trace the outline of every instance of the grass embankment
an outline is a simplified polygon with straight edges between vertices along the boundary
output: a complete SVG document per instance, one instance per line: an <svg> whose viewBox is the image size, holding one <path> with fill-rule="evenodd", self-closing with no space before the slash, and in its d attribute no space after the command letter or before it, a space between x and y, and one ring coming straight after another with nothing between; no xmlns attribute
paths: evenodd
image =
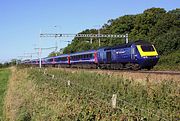
<svg viewBox="0 0 180 121"><path fill-rule="evenodd" d="M14 75L15 77L11 80L6 101L6 118L9 120L49 120L53 121L58 120L127 120L154 120L152 121L161 120L180 120L180 96L179 83L171 80L159 83L155 83L151 82L147 79L143 84L135 82L134 80L126 80L122 77L81 71L73 72L62 70L54 69L46 71L45 75L44 72L37 69L28 70L26 69L15 70ZM117 103L116 108L112 108L111 103L111 99L113 94L117 94ZM47 74L53 74L54 78Z"/></svg>
<svg viewBox="0 0 180 121"><path fill-rule="evenodd" d="M10 70L6 69L0 69L0 121L3 120L3 113L4 99L6 93L7 87L8 82L10 74Z"/></svg>

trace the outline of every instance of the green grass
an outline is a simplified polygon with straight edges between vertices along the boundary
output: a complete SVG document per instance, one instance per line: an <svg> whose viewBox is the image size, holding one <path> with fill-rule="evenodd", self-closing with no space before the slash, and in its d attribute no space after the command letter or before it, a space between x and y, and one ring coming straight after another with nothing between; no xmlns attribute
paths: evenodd
<svg viewBox="0 0 180 121"><path fill-rule="evenodd" d="M162 65L158 64L153 68L153 70L160 71L180 71L180 64L172 65L160 64Z"/></svg>
<svg viewBox="0 0 180 121"><path fill-rule="evenodd" d="M123 76L117 75L100 74L81 70L75 71L69 71L61 69L48 69L44 75L43 70L35 69L16 69L15 73L12 73L17 77L12 81L14 82L11 88L11 92L9 96L11 97L6 106L10 104L11 108L8 108L11 113L7 119L9 119L13 116L13 120L31 121L29 120L37 121L41 120L44 121L70 121L74 120L79 121L83 120L85 121L92 120L90 121L99 120L113 120L148 121L163 121L164 119L169 121L176 120L180 120L180 92L179 88L180 84L172 80L165 80L160 83L157 79L158 83L150 82L148 78L145 80L139 83L133 80L124 79ZM113 94L117 94L117 108L112 108L111 103L111 99ZM52 78L50 74L53 74L56 78ZM68 85L68 81L70 81L70 86Z"/></svg>
<svg viewBox="0 0 180 121"><path fill-rule="evenodd" d="M153 84L149 83L148 79L143 81L147 82L143 85L132 80L126 80L121 77L102 74L93 73L82 71L72 73L60 70L49 70L48 73L55 75L56 79L52 79L50 76L44 75L36 69L29 71L30 75L29 77L33 82L36 86L38 92L42 99L32 104L33 105L29 111L33 120L38 117L42 117L39 119L43 119L50 118L47 120L117 120L121 119L138 120L176 120L180 119L179 115L180 105L179 88L179 84L171 80L165 80L161 83L157 83ZM118 97L117 102L117 108L113 109L111 106L111 98L113 94L117 94ZM69 87L67 84L68 79L71 81L71 85ZM59 106L55 103L59 101L63 105ZM32 111L37 112L35 116ZM53 108L54 103L56 106Z"/></svg>
<svg viewBox="0 0 180 121"><path fill-rule="evenodd" d="M4 98L6 93L8 81L9 80L10 72L8 69L0 69L0 120L3 116L3 110Z"/></svg>

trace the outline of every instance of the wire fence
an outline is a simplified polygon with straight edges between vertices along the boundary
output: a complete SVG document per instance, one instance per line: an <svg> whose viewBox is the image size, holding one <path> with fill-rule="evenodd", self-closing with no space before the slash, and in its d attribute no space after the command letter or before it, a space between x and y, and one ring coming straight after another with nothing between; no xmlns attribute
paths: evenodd
<svg viewBox="0 0 180 121"><path fill-rule="evenodd" d="M74 80L64 80L60 79L53 74L50 74L47 69L43 70L39 70L39 72L41 72L41 74L45 76L46 79L53 80L57 80L62 81L63 85L67 87L67 88L72 90L75 91L75 89L80 88L86 91L89 91L94 92L94 95L99 95L99 94L103 97L96 96L99 98L93 97L93 99L94 99L113 108L120 109L120 110L122 109L122 105L126 105L125 107L129 109L127 110L133 110L131 111L137 112L138 115L142 116L143 113L145 113L149 115L154 116L158 119L166 121L170 121L168 119L164 118L166 114L165 114L161 111L162 112L158 112L158 114L156 114L157 112L153 110L146 110L145 108L141 108L123 99L118 98L118 95L116 94L108 94L92 88L88 87L85 86L73 81ZM106 100L100 98L105 97L103 96L107 97L105 98ZM115 104L112 103L114 103L113 100L115 101ZM112 97L115 96L115 98ZM115 105L114 107L112 106ZM126 113L125 111L124 113Z"/></svg>

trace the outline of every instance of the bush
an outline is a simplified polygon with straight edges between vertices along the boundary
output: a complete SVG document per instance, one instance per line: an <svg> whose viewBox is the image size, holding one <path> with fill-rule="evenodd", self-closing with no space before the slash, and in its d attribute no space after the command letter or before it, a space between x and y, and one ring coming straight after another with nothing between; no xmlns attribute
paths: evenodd
<svg viewBox="0 0 180 121"><path fill-rule="evenodd" d="M176 51L170 54L161 56L159 61L158 62L157 66L155 66L155 69L160 70L180 70L180 50Z"/></svg>

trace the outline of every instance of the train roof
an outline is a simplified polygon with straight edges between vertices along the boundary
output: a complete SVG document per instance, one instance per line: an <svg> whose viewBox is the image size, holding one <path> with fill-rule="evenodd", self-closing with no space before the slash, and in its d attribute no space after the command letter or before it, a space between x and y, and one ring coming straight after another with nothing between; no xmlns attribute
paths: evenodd
<svg viewBox="0 0 180 121"><path fill-rule="evenodd" d="M50 59L54 58L65 57L69 55L67 54L63 54L56 56L48 57L42 58L45 59Z"/></svg>
<svg viewBox="0 0 180 121"><path fill-rule="evenodd" d="M87 50L89 51L84 51L73 53L68 54L64 54L56 56L49 57L41 58L44 59L49 59L63 57L67 57L68 55L72 56L73 55L86 54L92 53L96 51L97 50Z"/></svg>
<svg viewBox="0 0 180 121"><path fill-rule="evenodd" d="M30 61L36 61L40 59L38 59L33 59Z"/></svg>
<svg viewBox="0 0 180 121"><path fill-rule="evenodd" d="M146 41L141 40L137 40L139 41L129 42L130 43L120 45L107 47L99 48L100 49L108 50L120 48L127 48L132 46L133 44L138 45L151 45L151 43Z"/></svg>
<svg viewBox="0 0 180 121"><path fill-rule="evenodd" d="M73 55L83 54L87 54L95 52L97 50L86 50L88 51L84 51L73 53L69 54L70 56Z"/></svg>
<svg viewBox="0 0 180 121"><path fill-rule="evenodd" d="M53 57L53 58L66 57L70 54L60 54L62 55L54 56Z"/></svg>

